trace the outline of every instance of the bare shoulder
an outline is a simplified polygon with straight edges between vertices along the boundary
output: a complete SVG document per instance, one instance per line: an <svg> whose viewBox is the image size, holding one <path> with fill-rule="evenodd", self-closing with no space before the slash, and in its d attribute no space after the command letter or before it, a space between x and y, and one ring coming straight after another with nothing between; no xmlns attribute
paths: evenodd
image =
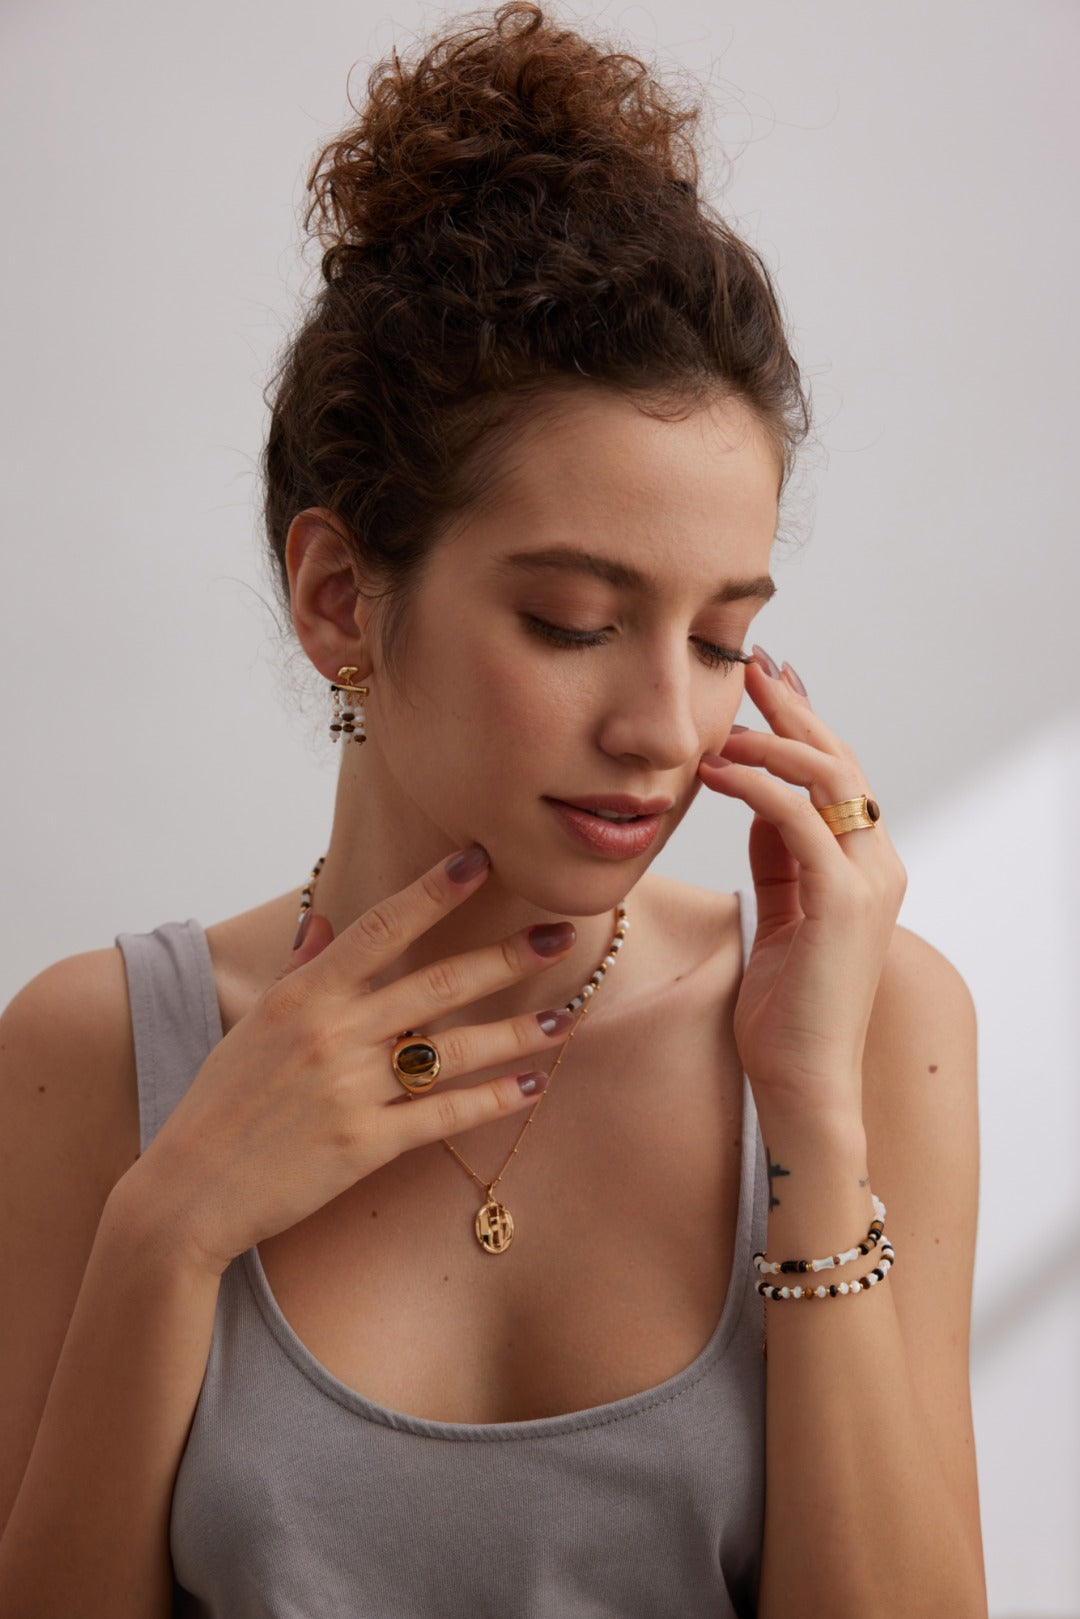
<svg viewBox="0 0 1080 1619"><path fill-rule="evenodd" d="M138 1154L139 1135L135 1056L125 967L120 948L113 946L69 956L43 969L17 992L0 1017L0 1152L37 1160L61 1180L107 1193ZM11 1184L5 1169L0 1184Z"/></svg>
<svg viewBox="0 0 1080 1619"><path fill-rule="evenodd" d="M971 1268L978 1179L977 1036L975 1007L969 988L956 967L929 942L904 927L896 927L883 969L869 1025L864 1064L864 1107L874 1175L888 1173L908 1205L913 1232L927 1223L949 1228L949 1253L960 1254Z"/></svg>
<svg viewBox="0 0 1080 1619"><path fill-rule="evenodd" d="M883 969L869 1025L864 1062L864 1108L872 1177L894 1188L889 1227L893 1234L930 1247L920 1259L951 1267L954 1280L970 1292L978 1192L977 1032L975 1008L969 988L956 967L929 942L904 927L896 927Z"/></svg>
<svg viewBox="0 0 1080 1619"><path fill-rule="evenodd" d="M124 963L118 946L70 956L45 968L18 991L0 1016L0 1300L20 1329L0 1338L0 1526L5 1522L23 1473L106 1201L114 1185L138 1154L139 1135L135 1063Z"/></svg>
<svg viewBox="0 0 1080 1619"><path fill-rule="evenodd" d="M933 1098L936 1112L949 1095L958 1103L973 1097L975 1081L976 1017L972 995L963 977L950 960L925 939L904 927L896 926L883 969L868 1031L866 1075L870 1090L867 1101L876 1107L896 1107Z"/></svg>

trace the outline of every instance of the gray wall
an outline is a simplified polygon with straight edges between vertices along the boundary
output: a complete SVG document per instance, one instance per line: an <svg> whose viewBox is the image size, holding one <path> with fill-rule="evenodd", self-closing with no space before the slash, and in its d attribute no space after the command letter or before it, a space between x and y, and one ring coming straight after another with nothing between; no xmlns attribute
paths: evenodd
<svg viewBox="0 0 1080 1619"><path fill-rule="evenodd" d="M560 16L705 77L716 108L710 137L735 160L730 176L714 161L713 194L774 268L816 404L818 437L786 519L803 546L777 560L780 594L758 622L759 639L800 671L821 714L859 750L911 878L903 919L950 955L970 982L980 1012L984 1166L972 1368L993 1615L1080 1614L1077 1247L1076 862L1073 823L1080 784L1073 619L1078 592L1068 471L1077 428L1075 137L1079 11L1062 0L912 0L900 9L844 0L797 6L775 0L666 0L664 5L560 7ZM265 418L260 391L306 275L297 253L305 166L346 113L346 70L359 96L371 62L451 12L404 2L392 16L353 0L189 0L189 4L9 2L0 21L3 199L2 598L4 933L0 948L0 1001L48 962L177 917L212 922L303 882L327 840L337 759L323 732L323 688L278 649L257 534L255 467ZM732 888L747 877L742 807L703 793L659 867L688 880Z"/></svg>

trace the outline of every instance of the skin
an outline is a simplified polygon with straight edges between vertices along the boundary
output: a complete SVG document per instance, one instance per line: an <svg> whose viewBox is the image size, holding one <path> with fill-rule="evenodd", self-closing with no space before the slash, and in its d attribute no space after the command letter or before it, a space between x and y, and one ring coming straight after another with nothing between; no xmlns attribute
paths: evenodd
<svg viewBox="0 0 1080 1619"><path fill-rule="evenodd" d="M754 417L732 400L668 424L646 419L625 401L586 393L534 433L526 432L498 494L432 554L416 605L404 696L380 678L377 617L360 596L329 513L300 513L287 539L296 633L324 679L348 662L367 686L368 743L343 758L333 833L312 928L338 928L451 848L478 841L491 853L492 873L469 902L409 947L382 982L540 919L573 919L578 945L537 982L510 986L476 1007L490 1018L567 1000L605 949L615 902L639 903L652 937L603 987L608 1016L665 977L650 866L703 786L752 810L749 850L760 924L745 975L735 962L734 1045L751 1084L771 1167L768 1253L826 1255L868 1229L871 1185L888 1195L908 1266L860 1300L768 1305L766 1514L760 1616L986 1614L967 1362L977 1177L974 1018L966 985L934 949L895 925L907 880L885 825L836 838L815 808L871 791L855 752L816 715L798 677L760 652L748 666L708 668L695 637L741 650L761 600L705 605L721 581L765 575L777 520L778 466ZM635 862L601 862L565 839L541 800L607 790L670 795L675 803L654 846ZM570 575L506 581L491 565L510 548L585 546L652 573L662 588L642 597ZM609 637L589 650L550 647L523 629L522 613ZM764 723L736 735L730 729L745 689ZM891 1526L887 1541L867 1534L867 1501ZM864 1261L834 1275L847 1281L867 1269Z"/></svg>
<svg viewBox="0 0 1080 1619"><path fill-rule="evenodd" d="M703 606L722 581L767 575L777 519L778 462L749 411L733 400L672 424L646 418L624 400L590 392L523 435L497 497L463 521L430 557L411 621L403 692L380 674L377 613L357 592L357 579L328 513L304 512L292 523L286 551L296 632L314 666L327 681L346 663L359 667L355 682L368 685L366 744L344 747L328 857L319 879L316 907L337 934L356 916L451 851L478 841L492 857L491 875L470 902L409 947L381 983L538 921L573 920L577 946L541 979L548 1007L568 1001L607 950L615 904L625 899L634 913L634 888L679 825L702 786L701 754L722 748L743 693L743 666L710 668L693 638L741 651L760 599ZM644 855L621 863L599 859L569 840L542 797L573 798L606 790L673 800L657 840ZM557 545L584 548L614 556L663 581L658 596L638 598L594 577L500 573L498 562L509 552ZM613 630L605 646L567 649L528 633L522 614L579 631ZM537 1008L538 983L512 984L476 1007L485 1019ZM604 991L605 1011L635 988L623 962Z"/></svg>
<svg viewBox="0 0 1080 1619"><path fill-rule="evenodd" d="M75 1570L109 1568L115 1587L169 1599L161 1516L205 1368L217 1286L228 1258L257 1243L276 1301L303 1343L334 1376L390 1406L443 1420L507 1421L605 1403L656 1384L691 1362L728 1294L744 1069L752 1088L770 1170L769 1255L826 1255L866 1232L872 1187L886 1202L898 1263L886 1282L857 1300L767 1304L765 1523L758 1619L984 1619L985 1605L968 1381L970 1288L977 1202L975 1019L966 987L948 961L896 923L906 877L884 825L834 838L814 807L869 791L853 751L827 728L793 676L760 654L721 672L703 657L703 640L740 648L760 601L708 605L721 581L764 574L776 521L778 468L755 421L735 402L660 424L625 402L584 392L522 436L499 488L434 549L417 593L402 690L386 677L378 624L329 513L301 513L287 541L295 629L321 677L350 663L369 687L369 742L344 749L329 853L302 946L289 953L299 891L206 930L226 1032L147 1151L138 1158L129 1016L114 951L94 953L35 981L6 1016L15 1207L56 1178L51 1132L26 1126L45 1089L113 1096L121 1073L126 1110L99 1229L74 1314L63 1287L38 1311L38 1341L65 1339L12 1517L0 1538L0 1591L22 1594L25 1611L70 1611ZM625 897L634 927L543 1113L543 1150L515 1161L511 1199L526 1233L509 1260L492 1260L463 1238L472 1192L435 1137L447 1131L474 1161L497 1166L518 1133L525 1100L507 1072L506 1051L548 1067L531 1011L565 1001L608 946L614 904ZM733 897L673 882L647 869L703 786L750 811L749 854L760 924L744 974ZM567 839L542 799L613 789L675 801L660 839L637 861L605 862ZM415 1106L400 1096L385 1063L385 1032L413 1013L472 1059ZM509 579L492 571L508 548L587 546L658 576L653 594L630 593L571 576ZM539 973L510 936L530 923L572 918L576 945ZM439 995L425 967L480 949L466 985L508 982L483 999ZM438 865L456 849L480 841L492 856L488 873L448 901ZM587 650L559 648L528 633L525 612L604 636ZM405 938L370 935L363 919L371 906L405 902ZM16 1289L40 1291L25 1232L13 1245ZM730 732L744 687L763 723ZM42 1555L62 1521L64 1565ZM123 1031L116 1053L102 1051L102 1022ZM98 1052L93 1084L70 1055ZM475 1054L500 1051L500 1067L478 1073Z"/></svg>

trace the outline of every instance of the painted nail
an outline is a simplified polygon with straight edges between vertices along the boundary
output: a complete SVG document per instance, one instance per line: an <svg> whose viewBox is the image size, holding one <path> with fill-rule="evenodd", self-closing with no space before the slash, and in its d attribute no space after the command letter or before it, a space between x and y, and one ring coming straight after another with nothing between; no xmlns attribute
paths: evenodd
<svg viewBox="0 0 1080 1619"><path fill-rule="evenodd" d="M755 644L752 648L754 660L769 678L778 678L781 672L771 657L763 648Z"/></svg>
<svg viewBox="0 0 1080 1619"><path fill-rule="evenodd" d="M576 941L576 929L569 921L552 924L541 924L530 928L528 936L530 945L540 956L551 956L566 949Z"/></svg>
<svg viewBox="0 0 1080 1619"><path fill-rule="evenodd" d="M523 1094L530 1095L536 1094L544 1089L549 1075L540 1071L531 1071L518 1075L518 1085Z"/></svg>
<svg viewBox="0 0 1080 1619"><path fill-rule="evenodd" d="M458 884L463 884L479 874L490 863L487 851L477 844L453 856L446 863L446 872L451 881Z"/></svg>
<svg viewBox="0 0 1080 1619"><path fill-rule="evenodd" d="M547 1035L565 1032L574 1021L574 1013L564 1008L558 1008L536 1014L538 1023L542 1032Z"/></svg>
<svg viewBox="0 0 1080 1619"><path fill-rule="evenodd" d="M788 662L783 663L783 672L786 676L789 682L795 689L800 694L806 698L808 695L805 686L795 670Z"/></svg>

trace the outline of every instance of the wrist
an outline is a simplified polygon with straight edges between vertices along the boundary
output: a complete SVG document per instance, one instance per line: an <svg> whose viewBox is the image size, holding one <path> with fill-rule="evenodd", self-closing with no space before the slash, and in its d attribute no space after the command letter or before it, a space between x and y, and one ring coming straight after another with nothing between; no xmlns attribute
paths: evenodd
<svg viewBox="0 0 1080 1619"><path fill-rule="evenodd" d="M819 1117L796 1124L788 1118L761 1121L766 1160L768 1217L767 1251L771 1259L821 1257L847 1248L862 1238L874 1216L872 1191L880 1193L870 1182L865 1131L861 1120Z"/></svg>
<svg viewBox="0 0 1080 1619"><path fill-rule="evenodd" d="M861 1076L859 1081L847 1088L846 1095L855 1097L855 1102L835 1102L818 1097L794 1099L755 1094L755 1104L763 1138L768 1143L789 1149L798 1146L829 1159L866 1154L866 1131L861 1109Z"/></svg>
<svg viewBox="0 0 1080 1619"><path fill-rule="evenodd" d="M173 1202L165 1195L158 1179L146 1166L142 1156L114 1186L106 1202L99 1229L111 1244L125 1246L133 1257L149 1266L204 1274L216 1281L221 1277L223 1266L202 1250L194 1239L187 1240L185 1224L177 1215Z"/></svg>

